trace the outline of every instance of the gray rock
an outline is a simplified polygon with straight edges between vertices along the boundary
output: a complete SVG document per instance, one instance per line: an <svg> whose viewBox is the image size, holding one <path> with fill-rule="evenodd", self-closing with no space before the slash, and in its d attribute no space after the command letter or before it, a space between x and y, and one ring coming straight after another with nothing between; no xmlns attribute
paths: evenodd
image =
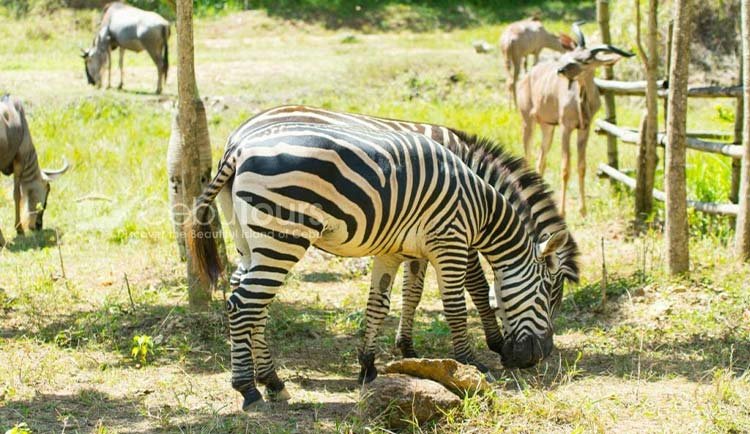
<svg viewBox="0 0 750 434"><path fill-rule="evenodd" d="M373 381L363 386L360 395L361 408L362 416L373 421L381 422L388 428L398 429L424 423L440 417L444 412L461 405L461 399L438 383L430 380L422 379L399 374L382 374Z"/></svg>

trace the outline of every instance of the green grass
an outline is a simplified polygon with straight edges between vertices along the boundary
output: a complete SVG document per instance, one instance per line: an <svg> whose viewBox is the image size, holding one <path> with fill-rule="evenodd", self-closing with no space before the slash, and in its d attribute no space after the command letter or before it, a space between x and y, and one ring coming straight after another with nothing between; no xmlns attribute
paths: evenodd
<svg viewBox="0 0 750 434"><path fill-rule="evenodd" d="M32 134L43 166L58 166L67 158L72 170L52 186L45 232L14 238L0 256L0 432L24 422L35 432L337 432L384 432L357 414L356 356L368 286L369 260L338 259L313 251L294 271L271 310L268 341L294 399L289 406L272 406L249 417L239 412L239 398L229 385L228 333L221 294L215 294L211 311L200 315L187 310L183 264L178 260L168 213L165 160L176 86L173 73L162 97L151 96L156 71L144 54L126 56L125 91L95 90L86 84L75 42L89 43L96 13L64 11L2 22L0 37L12 43L0 45L0 89L21 96L27 105ZM422 432L497 432L682 431L739 432L748 431L750 311L749 269L732 261L728 220L691 214L693 272L688 280L673 280L664 275L663 237L657 230L634 237L628 230L632 215L632 196L593 176L598 162L606 160L605 139L593 134L588 149L587 189L590 216L584 220L575 211L578 202L577 181L571 181L569 224L583 252L581 284L568 287L557 326L556 352L538 367L527 371L503 371L496 355L486 351L476 312L470 314L471 333L478 355L498 379L496 399L470 400L439 424L422 428ZM520 152L520 118L506 98L499 58L474 54L469 43L478 37L495 42L505 21L542 7L541 2L489 12L490 2L469 2L479 21L447 32L430 30L371 33L385 29L376 24L338 31L322 17L305 17L320 4L310 1L297 13L308 22L291 24L281 20L296 12L283 9L224 14L196 20L196 53L199 88L206 99L214 160L220 156L226 136L241 122L259 110L284 103L297 103L446 124L494 138L516 153ZM434 277L429 271L423 304L417 316L415 339L417 350L427 356L449 355L451 344ZM729 183L729 160L689 151L688 189L691 199L725 201ZM733 131L731 102L707 103L692 102L688 128ZM393 347L401 294L400 276L392 298L393 309L378 340L379 366L398 356ZM454 9L447 1L409 3L388 18L398 20L411 11L441 20ZM5 177L0 182L0 226L8 239L12 233L12 183ZM552 29L563 30L576 12L561 2L547 2L543 8ZM643 104L635 98L618 98L618 118L623 125L638 125ZM135 336L151 336L153 350L144 364L130 357ZM600 307L601 251L603 237L609 276L608 303ZM546 179L559 191L559 146L555 140ZM62 26L70 31L21 42L14 35ZM349 2L330 2L327 15L350 21ZM634 167L635 147L621 144L621 167ZM389 1L363 4L380 12L394 6ZM580 5L589 14L591 1Z"/></svg>

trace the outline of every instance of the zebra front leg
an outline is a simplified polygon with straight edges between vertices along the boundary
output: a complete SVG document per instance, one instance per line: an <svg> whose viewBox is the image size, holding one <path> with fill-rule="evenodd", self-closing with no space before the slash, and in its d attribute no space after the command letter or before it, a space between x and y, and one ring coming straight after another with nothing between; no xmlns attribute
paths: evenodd
<svg viewBox="0 0 750 434"><path fill-rule="evenodd" d="M454 350L454 358L461 363L474 365L483 373L487 372L488 368L477 361L472 351L467 330L467 312L464 288L466 278L467 260L467 250L459 251L453 249L444 251L434 259L430 261L435 269L444 309L444 314L451 330L452 339Z"/></svg>
<svg viewBox="0 0 750 434"><path fill-rule="evenodd" d="M413 324L417 307L421 299L424 286L424 280L427 264L427 260L412 260L406 263L404 270L404 278L402 300L402 311L399 323L396 341L396 345L400 350L404 358L417 358L418 356L413 347L413 341L412 337L413 329Z"/></svg>
<svg viewBox="0 0 750 434"><path fill-rule="evenodd" d="M377 377L377 371L375 367L375 339L378 334L383 321L389 312L390 302L390 294L395 274L402 261L401 257L387 256L382 256L374 258L366 315L365 335L363 345L358 354L358 359L361 366L361 370L358 378L359 384L368 383Z"/></svg>
<svg viewBox="0 0 750 434"><path fill-rule="evenodd" d="M490 305L489 300L490 287L487 281L479 259L479 255L476 250L470 250L468 256L465 287L478 311L482 324L488 348L494 352L500 354L503 344L503 337L501 328L498 325L496 316L494 311Z"/></svg>
<svg viewBox="0 0 750 434"><path fill-rule="evenodd" d="M286 400L291 397L276 373L273 361L264 336L268 313L268 307L289 271L301 258L309 245L309 241L303 238L276 232L261 233L250 231L255 244L251 252L249 265L240 280L239 286L228 299L228 306L230 321L230 334L232 338L232 386L242 393L244 398L243 407L246 411L256 403L263 401L254 380L266 386L268 400Z"/></svg>

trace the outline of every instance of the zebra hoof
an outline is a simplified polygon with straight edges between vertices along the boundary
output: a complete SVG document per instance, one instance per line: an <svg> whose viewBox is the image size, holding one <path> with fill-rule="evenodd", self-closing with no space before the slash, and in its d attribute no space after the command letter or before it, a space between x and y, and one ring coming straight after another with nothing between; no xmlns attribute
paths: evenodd
<svg viewBox="0 0 750 434"><path fill-rule="evenodd" d="M372 382L377 376L377 369L373 367L369 369L364 367L363 366L358 377L358 384L364 384Z"/></svg>
<svg viewBox="0 0 750 434"><path fill-rule="evenodd" d="M358 379L359 384L369 383L374 380L377 376L377 370L375 366L375 357L374 353L366 354L361 351L358 354L358 359L361 366L361 370L359 374Z"/></svg>
<svg viewBox="0 0 750 434"><path fill-rule="evenodd" d="M291 395L284 386L280 391L275 391L267 390L267 397L269 401L276 402L283 402L287 401L291 399Z"/></svg>
<svg viewBox="0 0 750 434"><path fill-rule="evenodd" d="M263 406L264 402L261 393L257 389L253 389L247 391L243 393L243 398L242 410L246 412L257 410Z"/></svg>
<svg viewBox="0 0 750 434"><path fill-rule="evenodd" d="M460 363L467 365L471 365L477 368L481 373L486 374L489 372L489 368L476 360L477 359L471 358L464 359L460 358L456 358L454 359Z"/></svg>
<svg viewBox="0 0 750 434"><path fill-rule="evenodd" d="M397 339L396 344L397 348L399 348L403 358L420 358L416 352L413 347L412 342L408 340Z"/></svg>

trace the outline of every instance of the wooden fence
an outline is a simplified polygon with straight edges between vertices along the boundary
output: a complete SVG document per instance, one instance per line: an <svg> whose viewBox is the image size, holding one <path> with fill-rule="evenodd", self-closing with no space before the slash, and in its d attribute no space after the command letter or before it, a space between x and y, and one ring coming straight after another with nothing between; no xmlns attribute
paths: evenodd
<svg viewBox="0 0 750 434"><path fill-rule="evenodd" d="M734 134L719 132L705 131L687 132L686 147L693 150L723 155L732 158L732 179L729 203L711 203L688 200L688 206L700 212L721 215L737 215L740 208L736 205L739 189L740 161L743 153L742 142L742 86L725 87L717 86L689 87L687 95L691 98L732 98L736 100L735 125ZM600 91L606 96L645 96L646 81L623 81L596 79L595 81ZM638 145L641 136L636 129L619 126L607 120L596 120L596 132L619 140L624 143ZM600 163L598 168L600 173L635 190L636 180L618 169L618 162L610 159L609 164ZM663 79L657 82L658 97L667 97L668 85ZM666 201L666 194L654 188L653 195L655 200ZM658 145L662 147L666 145L665 133L658 133ZM733 138L732 143L718 142L712 140L724 140Z"/></svg>

